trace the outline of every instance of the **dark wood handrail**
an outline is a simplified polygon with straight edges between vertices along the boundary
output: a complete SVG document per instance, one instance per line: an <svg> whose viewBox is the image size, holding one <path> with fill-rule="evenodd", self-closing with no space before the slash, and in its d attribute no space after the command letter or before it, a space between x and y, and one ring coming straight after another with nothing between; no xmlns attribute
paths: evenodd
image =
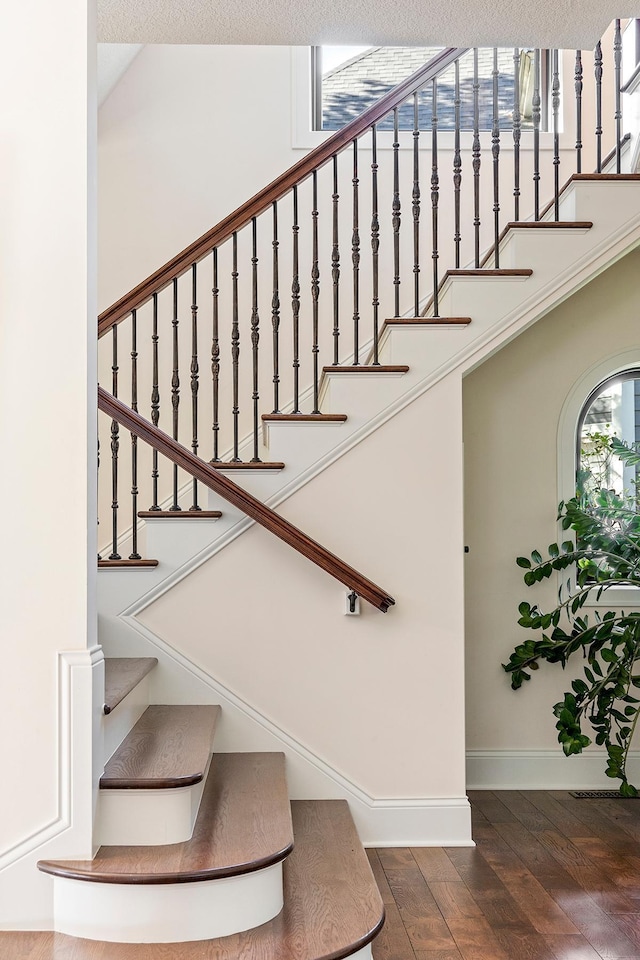
<svg viewBox="0 0 640 960"><path fill-rule="evenodd" d="M361 597L383 612L395 603L393 597L301 531L186 448L109 394L102 388L98 386L98 405L101 410L136 436L149 444L206 486L327 572Z"/></svg>
<svg viewBox="0 0 640 960"><path fill-rule="evenodd" d="M100 337L177 277L250 222L289 192L293 186L300 183L325 164L415 92L436 77L464 54L470 48L445 48L421 68L399 84L363 113L329 138L198 239L183 250L101 314L98 319L98 336Z"/></svg>

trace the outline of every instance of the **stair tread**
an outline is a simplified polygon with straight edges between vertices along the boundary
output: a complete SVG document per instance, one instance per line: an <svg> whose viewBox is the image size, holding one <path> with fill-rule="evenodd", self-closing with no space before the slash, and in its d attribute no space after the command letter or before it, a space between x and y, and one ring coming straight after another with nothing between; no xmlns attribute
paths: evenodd
<svg viewBox="0 0 640 960"><path fill-rule="evenodd" d="M211 751L213 734L220 712L220 706L203 705L153 705L148 707L106 765L100 784L101 789L154 789L186 786L199 782L204 776Z"/></svg>
<svg viewBox="0 0 640 960"><path fill-rule="evenodd" d="M325 366L322 368L324 374L331 373L366 373L370 374L399 373L406 373L411 368L407 365L369 364L363 364L361 365L335 365Z"/></svg>
<svg viewBox="0 0 640 960"><path fill-rule="evenodd" d="M157 567L159 562L157 559L137 559L139 560L125 559L112 560L108 559L102 559L98 561L98 568L136 568L141 569Z"/></svg>
<svg viewBox="0 0 640 960"><path fill-rule="evenodd" d="M284 753L230 753L213 756L192 838L184 842L155 846L102 846L93 861L41 861L38 868L56 876L97 882L135 884L158 884L207 880L244 874L281 861L290 853L293 845L293 835L284 766Z"/></svg>
<svg viewBox="0 0 640 960"><path fill-rule="evenodd" d="M319 413L315 414L262 414L262 420L266 422L343 422L347 420L347 414L326 414Z"/></svg>
<svg viewBox="0 0 640 960"><path fill-rule="evenodd" d="M144 658L105 658L105 697L103 710L105 714L109 714L141 681L158 663L157 657L146 657Z"/></svg>
<svg viewBox="0 0 640 960"><path fill-rule="evenodd" d="M170 510L146 511L139 511L137 515L141 519L149 520L158 519L218 519L222 516L222 512L217 510L209 511L202 510L196 511L186 509L175 511Z"/></svg>
<svg viewBox="0 0 640 960"><path fill-rule="evenodd" d="M108 960L164 960L170 954L172 960L311 960L341 960L368 944L379 931L384 920L384 907L367 859L361 845L345 800L303 801L291 801L295 848L284 864L284 909L275 919L252 930L220 939L177 944L135 944L110 943L106 945ZM55 940L58 949L63 945L70 950L73 960L95 960L96 943L57 934ZM51 934L43 933L38 960L54 960L54 940Z"/></svg>
<svg viewBox="0 0 640 960"><path fill-rule="evenodd" d="M285 462L278 462L260 461L256 462L228 461L209 461L209 465L216 469L225 471L232 470L264 470L279 471L285 468Z"/></svg>
<svg viewBox="0 0 640 960"><path fill-rule="evenodd" d="M472 322L472 318L468 317L424 317L398 318L390 318L385 320L383 326L403 326L420 325L424 326L431 325L435 326L440 325L459 325L464 326L468 325Z"/></svg>

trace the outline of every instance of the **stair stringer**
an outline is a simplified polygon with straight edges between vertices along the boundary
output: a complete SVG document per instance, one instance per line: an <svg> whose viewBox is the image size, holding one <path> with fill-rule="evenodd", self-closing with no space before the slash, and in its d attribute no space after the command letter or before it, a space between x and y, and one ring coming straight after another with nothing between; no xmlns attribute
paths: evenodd
<svg viewBox="0 0 640 960"><path fill-rule="evenodd" d="M252 749L264 749L255 742L275 743L287 753L292 771L292 795L340 796L350 800L364 842L415 843L425 841L425 801L382 800L373 797L310 750L290 732L282 729L183 655L173 650L136 619L140 613L247 529L252 523L236 516L216 538L191 557L174 558L170 572L162 561L159 570L133 574L110 571L106 573L113 587L109 606L105 637L110 654L154 654L161 660L159 691L164 695L202 699L204 690L229 711L229 727L240 723ZM271 506L277 506L445 377L466 373L640 243L640 215L630 202L629 185L613 187L625 190L624 215L608 228L596 230L590 243L582 246L577 267L575 256L569 258L571 264L518 288L527 292L514 307L513 302L502 316L478 324L475 334L466 338L461 330L391 330L384 346L396 361L407 360L406 337L411 337L410 360L413 366L408 380L396 381L396 397L390 396L372 413L353 416L347 437L333 426L333 441L324 434L319 456L310 455L296 474L288 465L278 490L263 498ZM298 443L290 444L284 424L281 430L270 427L269 445L287 453L283 458L290 465ZM460 797L433 802L434 808L455 810L467 817L466 800ZM399 837L396 828L401 819L408 826L410 809L416 810L415 824L420 824L419 838L411 837L412 825ZM278 481L274 477L251 477L245 482L256 490ZM387 815L393 822L393 835L385 839L378 828ZM317 428L294 425L295 431L315 432ZM336 393L330 388L326 399L333 404ZM443 842L430 833L431 843ZM598 184L599 192L612 185Z"/></svg>

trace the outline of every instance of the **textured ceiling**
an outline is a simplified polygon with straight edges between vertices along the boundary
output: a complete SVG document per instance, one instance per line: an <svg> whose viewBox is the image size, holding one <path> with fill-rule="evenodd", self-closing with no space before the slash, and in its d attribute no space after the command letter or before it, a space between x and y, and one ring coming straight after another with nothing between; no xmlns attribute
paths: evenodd
<svg viewBox="0 0 640 960"><path fill-rule="evenodd" d="M591 49L614 16L640 16L640 0L627 0L627 9L620 10L620 0L503 0L495 4L482 0L387 0L350 0L347 4L333 0L242 0L239 4L224 0L109 0L98 0L99 41L121 43L279 44L293 45L326 44L471 46L478 45L521 45Z"/></svg>

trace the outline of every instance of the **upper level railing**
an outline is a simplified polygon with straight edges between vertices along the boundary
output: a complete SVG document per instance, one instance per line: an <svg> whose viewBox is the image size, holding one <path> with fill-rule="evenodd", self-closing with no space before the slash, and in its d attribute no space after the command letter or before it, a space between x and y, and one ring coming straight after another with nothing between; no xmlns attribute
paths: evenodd
<svg viewBox="0 0 640 960"><path fill-rule="evenodd" d="M379 333L385 317L439 316L439 287L446 268L479 268L493 246L493 267L500 269L499 237L507 221L560 217L561 186L574 172L602 170L606 153L613 148L612 170L622 170L622 33L619 19L592 52L512 49L513 72L505 78L497 50L447 48L359 117L327 140L100 315L102 383L110 366L111 392L178 441L186 439L193 455L216 464L262 463L261 415L319 413L321 366L379 364ZM156 449L147 463L135 444L120 444L118 419L113 417L108 434L102 425L102 450L111 447L110 490L100 496L112 515L111 556L119 556L119 541L133 541L131 556L136 557L137 503L145 496L153 509L200 509L197 480L186 480L175 463L162 470ZM118 516L122 475L131 475L131 525L121 533ZM400 114L413 118L412 130L401 131ZM127 344L128 374L122 363L122 340ZM481 77L481 62L491 69Z"/></svg>

